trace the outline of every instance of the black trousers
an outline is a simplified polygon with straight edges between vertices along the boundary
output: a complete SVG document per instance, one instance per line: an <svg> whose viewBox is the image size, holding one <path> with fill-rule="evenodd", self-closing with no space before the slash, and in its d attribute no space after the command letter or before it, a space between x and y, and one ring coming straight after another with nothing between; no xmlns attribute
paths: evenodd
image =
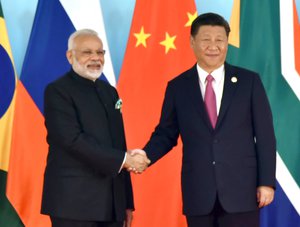
<svg viewBox="0 0 300 227"><path fill-rule="evenodd" d="M89 221L83 221L73 220L61 218L50 216L52 227L123 227L123 222L107 222Z"/></svg>
<svg viewBox="0 0 300 227"><path fill-rule="evenodd" d="M210 214L201 216L189 216L185 217L187 218L188 227L259 227L259 210L247 212L237 213L227 213L222 207L219 201L219 199L217 199L214 207L212 212Z"/></svg>

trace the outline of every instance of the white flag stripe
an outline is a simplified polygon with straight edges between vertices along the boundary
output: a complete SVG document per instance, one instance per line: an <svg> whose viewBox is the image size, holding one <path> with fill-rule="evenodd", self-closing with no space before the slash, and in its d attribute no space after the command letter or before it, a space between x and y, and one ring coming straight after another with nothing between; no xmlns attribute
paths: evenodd
<svg viewBox="0 0 300 227"><path fill-rule="evenodd" d="M298 184L297 184L287 168L285 164L281 158L278 152L277 153L277 162L276 173L276 177L283 190L296 210L299 215L300 215L300 190Z"/></svg>
<svg viewBox="0 0 300 227"><path fill-rule="evenodd" d="M293 4L293 0L280 0L280 29L281 51L281 60L282 74L300 101L300 77L296 70L295 61L295 57L294 34L294 21Z"/></svg>
<svg viewBox="0 0 300 227"><path fill-rule="evenodd" d="M116 81L110 54L109 47L107 40L105 29L100 2L99 0L91 0L87 1L83 0L60 0L61 3L73 24L76 30L85 28L89 28L97 31L99 35L102 40L104 47L107 51L105 56L105 60L104 73L109 82L112 86L116 86Z"/></svg>

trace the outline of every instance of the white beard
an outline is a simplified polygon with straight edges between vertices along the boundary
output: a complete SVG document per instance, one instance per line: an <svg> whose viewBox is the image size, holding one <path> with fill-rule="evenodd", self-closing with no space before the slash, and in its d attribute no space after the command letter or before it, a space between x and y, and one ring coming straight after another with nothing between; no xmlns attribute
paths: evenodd
<svg viewBox="0 0 300 227"><path fill-rule="evenodd" d="M81 76L87 79L95 81L95 80L99 78L103 71L103 66L98 70L92 70L92 71L88 69L87 68L85 65L81 65L74 56L72 66L74 71Z"/></svg>

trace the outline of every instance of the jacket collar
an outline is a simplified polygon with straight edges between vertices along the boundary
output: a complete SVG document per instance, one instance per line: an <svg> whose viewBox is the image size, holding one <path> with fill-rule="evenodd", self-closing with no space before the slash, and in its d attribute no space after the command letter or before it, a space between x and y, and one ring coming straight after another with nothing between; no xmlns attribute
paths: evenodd
<svg viewBox="0 0 300 227"><path fill-rule="evenodd" d="M229 107L238 85L237 80L238 82L238 76L235 71L234 67L229 64L225 62L224 67L225 67L225 71L224 86L221 104L216 126L215 129L216 131L220 126L225 115ZM200 114L209 129L213 131L213 129L210 123L209 118L205 109L205 107L199 84L199 79L197 71L197 65L195 64L188 72L187 78L189 82L189 88L187 92L189 93L192 102L195 107Z"/></svg>

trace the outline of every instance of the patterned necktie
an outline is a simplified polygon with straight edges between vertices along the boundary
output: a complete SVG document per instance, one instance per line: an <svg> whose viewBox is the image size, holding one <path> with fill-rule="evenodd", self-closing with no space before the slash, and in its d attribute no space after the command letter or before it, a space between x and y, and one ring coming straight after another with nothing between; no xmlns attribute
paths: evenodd
<svg viewBox="0 0 300 227"><path fill-rule="evenodd" d="M208 114L212 126L214 129L217 121L217 115L216 102L216 98L215 93L212 86L212 83L214 79L213 76L209 75L206 78L207 83L205 92L204 99L206 110Z"/></svg>

